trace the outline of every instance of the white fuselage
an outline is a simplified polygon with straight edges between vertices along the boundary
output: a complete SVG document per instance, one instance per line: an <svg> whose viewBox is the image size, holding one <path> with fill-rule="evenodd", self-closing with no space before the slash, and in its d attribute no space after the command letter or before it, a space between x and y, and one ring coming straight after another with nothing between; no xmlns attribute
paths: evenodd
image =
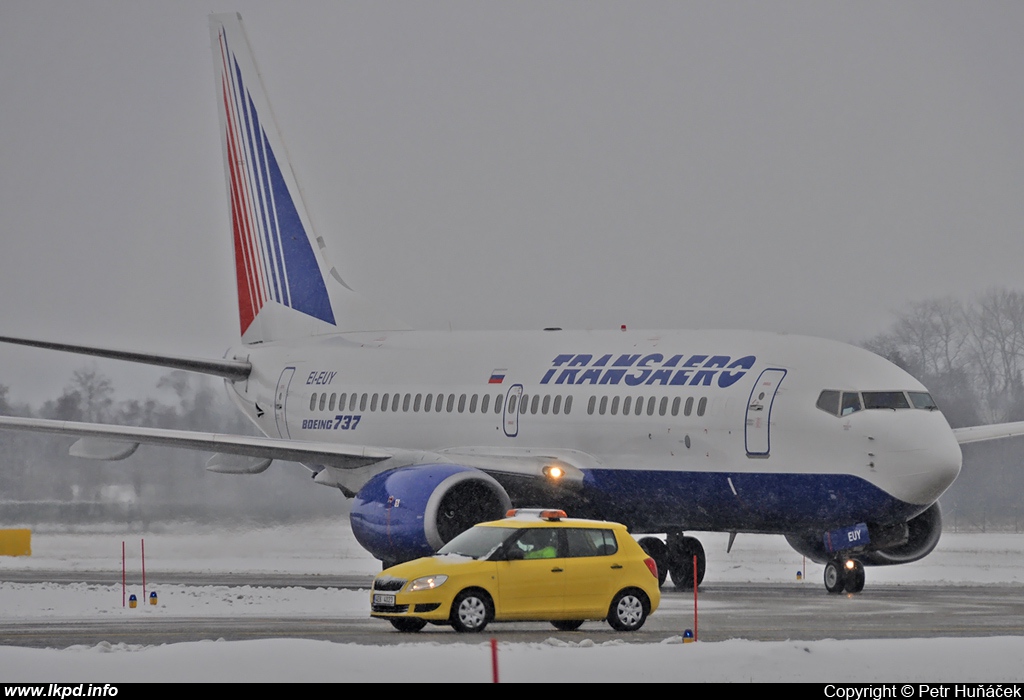
<svg viewBox="0 0 1024 700"><path fill-rule="evenodd" d="M675 512L652 517L651 527L676 524L690 528L785 532L796 526L841 525L849 521L902 522L927 508L954 481L962 455L945 417L938 410L860 410L849 415L833 415L815 406L822 390L925 392L924 387L907 373L868 351L832 341L789 335L739 331L597 332L401 332L330 335L303 345L270 344L240 348L233 356L253 362L249 382L230 384L235 400L267 436L442 452L561 453L584 472L595 514L637 521L636 510L645 500Z"/></svg>

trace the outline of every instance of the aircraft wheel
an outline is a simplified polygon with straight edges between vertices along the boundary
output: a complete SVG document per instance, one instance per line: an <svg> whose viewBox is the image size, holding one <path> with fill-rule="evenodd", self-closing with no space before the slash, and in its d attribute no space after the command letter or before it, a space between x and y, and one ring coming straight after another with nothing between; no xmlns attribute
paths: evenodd
<svg viewBox="0 0 1024 700"><path fill-rule="evenodd" d="M697 556L697 586L703 581L706 569L706 556L702 545L696 538L690 537L671 538L668 546L669 566L669 573L677 590L689 591L693 589L694 576L693 565L693 556Z"/></svg>
<svg viewBox="0 0 1024 700"><path fill-rule="evenodd" d="M638 631L643 625L649 612L649 604L644 593L635 589L627 589L616 594L611 603L607 619L611 627L618 631Z"/></svg>
<svg viewBox="0 0 1024 700"><path fill-rule="evenodd" d="M829 593L836 594L841 593L845 586L846 573L843 566L843 562L836 560L831 560L825 565L824 576L824 581L826 589Z"/></svg>
<svg viewBox="0 0 1024 700"><path fill-rule="evenodd" d="M456 631L464 633L475 633L482 632L494 616L494 607L489 595L480 590L468 589L459 593L453 602L450 617L450 622Z"/></svg>
<svg viewBox="0 0 1024 700"><path fill-rule="evenodd" d="M550 623L557 629L561 631L575 631L583 624L583 620L555 620Z"/></svg>
<svg viewBox="0 0 1024 700"><path fill-rule="evenodd" d="M391 625L398 631L408 633L417 632L423 629L427 624L425 620L414 618L388 618Z"/></svg>
<svg viewBox="0 0 1024 700"><path fill-rule="evenodd" d="M658 573L659 587L663 586L668 576L668 561L669 561L667 545L660 539L656 537L643 537L638 542L639 546L656 562Z"/></svg>
<svg viewBox="0 0 1024 700"><path fill-rule="evenodd" d="M865 583L865 575L864 564L854 559L854 569L846 571L845 588L846 592L851 593L858 593L863 590Z"/></svg>

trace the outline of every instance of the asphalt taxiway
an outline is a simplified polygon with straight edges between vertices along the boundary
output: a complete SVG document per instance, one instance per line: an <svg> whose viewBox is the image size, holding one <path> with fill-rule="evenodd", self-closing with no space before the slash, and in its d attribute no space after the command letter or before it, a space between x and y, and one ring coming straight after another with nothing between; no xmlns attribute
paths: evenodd
<svg viewBox="0 0 1024 700"><path fill-rule="evenodd" d="M705 641L740 639L764 641L798 640L1010 636L1024 635L1024 585L869 585L859 594L829 595L818 580L785 584L705 583L698 592L696 630L698 638ZM385 621L370 619L368 615L334 614L328 609L307 615L270 616L250 615L205 617L153 616L130 620L76 619L8 621L0 625L0 645L65 648L74 645L94 645L101 642L151 645L210 639L241 640L273 638L298 638L381 645L421 641L460 644L472 639L445 626L429 626L415 635L398 633ZM492 623L482 636L510 642L541 641L554 637L571 641L585 640L658 643L695 628L693 593L665 588L660 609L635 633L614 632L605 622L588 622L575 632L559 632L546 622ZM368 575L343 576L161 573L152 577L153 585L167 584L368 589ZM47 582L107 584L120 583L119 576L105 572L4 572L0 579L24 583Z"/></svg>

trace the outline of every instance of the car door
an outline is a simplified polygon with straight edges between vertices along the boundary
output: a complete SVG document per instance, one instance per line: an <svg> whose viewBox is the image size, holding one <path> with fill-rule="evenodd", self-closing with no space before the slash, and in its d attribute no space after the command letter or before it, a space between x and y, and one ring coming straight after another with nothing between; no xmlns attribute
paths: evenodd
<svg viewBox="0 0 1024 700"><path fill-rule="evenodd" d="M543 619L560 614L563 606L564 584L564 539L560 536L558 527L536 527L522 529L505 546L504 560L497 562L497 571L499 599L496 603L496 615L502 619Z"/></svg>
<svg viewBox="0 0 1024 700"><path fill-rule="evenodd" d="M567 618L577 615L581 618L600 617L606 614L612 597L624 584L625 576L624 561L612 530L601 528L565 528L568 553L564 566L565 571L564 608Z"/></svg>

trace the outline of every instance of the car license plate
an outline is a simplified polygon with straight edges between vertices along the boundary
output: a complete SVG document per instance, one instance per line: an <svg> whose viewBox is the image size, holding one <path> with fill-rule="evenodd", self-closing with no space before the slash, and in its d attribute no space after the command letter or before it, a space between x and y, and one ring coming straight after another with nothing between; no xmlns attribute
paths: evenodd
<svg viewBox="0 0 1024 700"><path fill-rule="evenodd" d="M377 605L394 606L396 598L395 594L373 594L373 603Z"/></svg>

